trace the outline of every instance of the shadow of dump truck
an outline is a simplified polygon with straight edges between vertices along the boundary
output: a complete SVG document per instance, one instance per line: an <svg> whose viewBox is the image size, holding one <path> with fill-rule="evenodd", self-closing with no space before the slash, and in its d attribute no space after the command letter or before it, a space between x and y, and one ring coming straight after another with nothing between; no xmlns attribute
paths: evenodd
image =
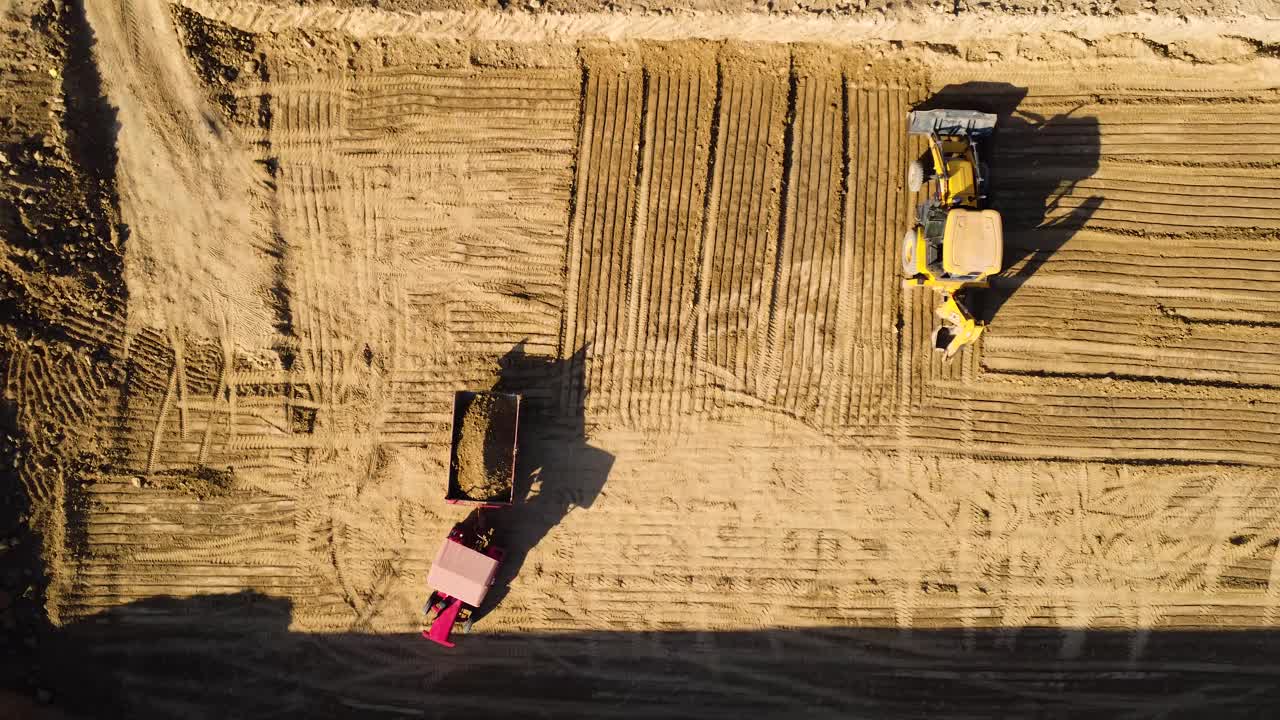
<svg viewBox="0 0 1280 720"><path fill-rule="evenodd" d="M612 454L591 446L587 440L582 373L586 347L566 359L527 354L521 342L499 360L500 376L493 391L518 394L523 395L518 433L519 440L513 506L486 512L495 530L495 542L504 547L506 554L494 585L473 617L477 621L500 604L523 569L530 552L574 510L590 508L602 491L614 461ZM564 397L576 398L572 403L564 403Z"/></svg>

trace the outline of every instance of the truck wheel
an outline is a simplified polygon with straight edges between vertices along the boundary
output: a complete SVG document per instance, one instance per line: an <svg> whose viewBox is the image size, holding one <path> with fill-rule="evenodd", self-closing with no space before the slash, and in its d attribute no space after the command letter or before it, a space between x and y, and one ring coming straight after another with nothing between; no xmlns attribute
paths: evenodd
<svg viewBox="0 0 1280 720"><path fill-rule="evenodd" d="M915 277L918 273L918 268L916 259L917 229L913 227L906 232L903 238L902 245L902 267L904 274L908 277Z"/></svg>
<svg viewBox="0 0 1280 720"><path fill-rule="evenodd" d="M914 193L919 191L923 186L925 176L925 172L923 164L920 160L915 160L909 164L907 171L907 184L910 191Z"/></svg>

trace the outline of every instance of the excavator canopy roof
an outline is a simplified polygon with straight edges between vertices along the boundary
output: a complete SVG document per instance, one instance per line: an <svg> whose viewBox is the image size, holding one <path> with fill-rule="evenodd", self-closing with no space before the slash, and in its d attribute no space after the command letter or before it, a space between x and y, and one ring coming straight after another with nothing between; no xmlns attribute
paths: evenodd
<svg viewBox="0 0 1280 720"><path fill-rule="evenodd" d="M963 276L970 275L985 276L1001 271L1003 260L1002 219L996 210L979 210L953 209L948 212L944 233L942 258L944 271L952 275Z"/></svg>

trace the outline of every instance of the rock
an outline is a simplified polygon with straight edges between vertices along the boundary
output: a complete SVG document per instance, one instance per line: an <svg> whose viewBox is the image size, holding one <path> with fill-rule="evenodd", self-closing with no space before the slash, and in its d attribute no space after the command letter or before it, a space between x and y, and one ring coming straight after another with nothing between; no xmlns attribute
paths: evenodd
<svg viewBox="0 0 1280 720"><path fill-rule="evenodd" d="M136 488L141 488L143 485L143 479L140 477L134 476L136 477L131 478L131 485Z"/></svg>

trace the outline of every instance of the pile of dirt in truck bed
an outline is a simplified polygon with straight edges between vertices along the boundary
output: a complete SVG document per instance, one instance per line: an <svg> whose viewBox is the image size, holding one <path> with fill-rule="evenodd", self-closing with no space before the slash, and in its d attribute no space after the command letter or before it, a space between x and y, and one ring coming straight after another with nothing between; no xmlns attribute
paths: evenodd
<svg viewBox="0 0 1280 720"><path fill-rule="evenodd" d="M514 430L511 424L512 417L493 395L479 394L472 399L464 412L454 461L456 468L456 481L459 488L466 496L474 500L505 499L510 493L512 482L511 468L512 450L510 440Z"/></svg>

